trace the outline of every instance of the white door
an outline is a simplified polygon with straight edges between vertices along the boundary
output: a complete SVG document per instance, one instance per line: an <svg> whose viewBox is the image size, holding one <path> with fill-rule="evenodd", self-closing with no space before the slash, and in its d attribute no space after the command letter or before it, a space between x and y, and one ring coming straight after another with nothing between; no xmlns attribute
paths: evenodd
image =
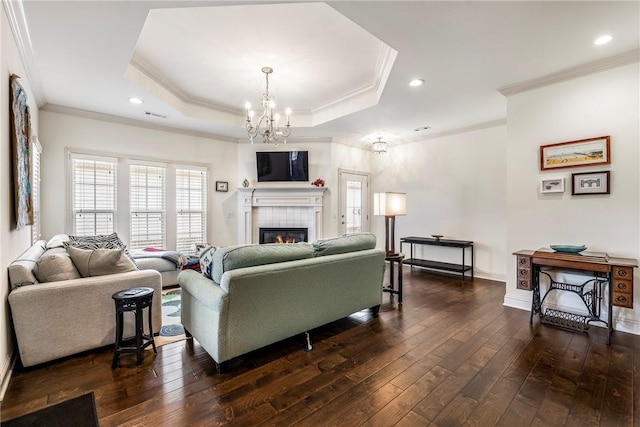
<svg viewBox="0 0 640 427"><path fill-rule="evenodd" d="M348 234L369 231L369 175L365 173L352 171L339 170L339 214L340 230L342 234Z"/></svg>

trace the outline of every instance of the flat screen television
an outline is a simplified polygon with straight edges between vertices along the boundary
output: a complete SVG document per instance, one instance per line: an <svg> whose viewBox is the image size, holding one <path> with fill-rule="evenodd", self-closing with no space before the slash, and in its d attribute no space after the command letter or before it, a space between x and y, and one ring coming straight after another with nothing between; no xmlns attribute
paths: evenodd
<svg viewBox="0 0 640 427"><path fill-rule="evenodd" d="M298 181L308 181L308 151L287 151L285 152L256 152L258 182L275 182Z"/></svg>

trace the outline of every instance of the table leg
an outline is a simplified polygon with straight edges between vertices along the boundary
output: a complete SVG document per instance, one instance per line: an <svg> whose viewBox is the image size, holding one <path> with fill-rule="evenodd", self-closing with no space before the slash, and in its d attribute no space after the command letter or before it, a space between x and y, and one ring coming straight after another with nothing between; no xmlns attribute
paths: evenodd
<svg viewBox="0 0 640 427"><path fill-rule="evenodd" d="M143 317L142 308L138 307L135 311L136 346L137 364L139 366L142 362L142 340L144 331L143 328Z"/></svg>
<svg viewBox="0 0 640 427"><path fill-rule="evenodd" d="M403 277L402 260L400 260L398 264L398 296L399 294L398 304L402 304L403 302Z"/></svg>

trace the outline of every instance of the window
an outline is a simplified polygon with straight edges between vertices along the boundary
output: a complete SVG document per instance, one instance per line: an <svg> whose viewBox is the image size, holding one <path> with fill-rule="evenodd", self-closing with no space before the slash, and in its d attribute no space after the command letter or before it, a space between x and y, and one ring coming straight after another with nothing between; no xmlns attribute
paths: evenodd
<svg viewBox="0 0 640 427"><path fill-rule="evenodd" d="M130 181L130 235L129 248L134 249L142 249L147 247L166 248L166 166L153 166L138 164L132 164L129 169Z"/></svg>
<svg viewBox="0 0 640 427"><path fill-rule="evenodd" d="M200 168L194 168L176 167L176 204L177 226L177 235L176 250L183 253L195 253L195 244L204 243L206 240L206 199L207 191L206 187L207 179L206 169Z"/></svg>
<svg viewBox="0 0 640 427"><path fill-rule="evenodd" d="M41 205L40 194L40 187L41 167L40 162L42 150L42 147L37 138L34 136L31 150L32 156L31 186L32 196L33 217L32 234L32 244L40 239L40 210Z"/></svg>
<svg viewBox="0 0 640 427"><path fill-rule="evenodd" d="M117 159L71 153L71 198L72 202L71 211L71 234L82 235L111 234L115 229L116 197L116 182Z"/></svg>

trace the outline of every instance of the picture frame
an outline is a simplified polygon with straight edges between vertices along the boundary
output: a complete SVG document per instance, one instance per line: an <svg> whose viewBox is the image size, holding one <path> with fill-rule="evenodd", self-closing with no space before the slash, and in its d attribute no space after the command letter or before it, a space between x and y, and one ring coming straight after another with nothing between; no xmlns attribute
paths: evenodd
<svg viewBox="0 0 640 427"><path fill-rule="evenodd" d="M610 194L610 171L599 171L595 172L576 173L572 174L572 195Z"/></svg>
<svg viewBox="0 0 640 427"><path fill-rule="evenodd" d="M216 181L216 185L215 187L217 192L227 192L228 190L228 182L224 181Z"/></svg>
<svg viewBox="0 0 640 427"><path fill-rule="evenodd" d="M566 142L540 146L540 170L544 170L574 167L598 165L611 163L610 152L610 135L598 137Z"/></svg>
<svg viewBox="0 0 640 427"><path fill-rule="evenodd" d="M564 178L554 178L550 179L542 179L540 189L541 193L564 193L565 189L564 184Z"/></svg>

